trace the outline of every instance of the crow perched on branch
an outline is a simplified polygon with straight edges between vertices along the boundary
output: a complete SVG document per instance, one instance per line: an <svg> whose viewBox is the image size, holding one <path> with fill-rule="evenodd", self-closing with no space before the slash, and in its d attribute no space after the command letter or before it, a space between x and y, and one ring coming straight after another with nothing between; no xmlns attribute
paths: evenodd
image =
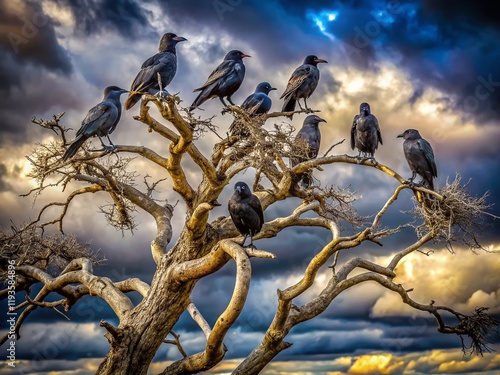
<svg viewBox="0 0 500 375"><path fill-rule="evenodd" d="M377 118L371 113L369 103L361 103L360 108L360 114L354 117L351 130L351 147L353 150L357 148L359 152L359 157L362 154L370 158L374 158L374 153L377 148L379 143L383 144L380 130Z"/></svg>
<svg viewBox="0 0 500 375"><path fill-rule="evenodd" d="M314 55L308 55L305 59L303 64L296 69L292 74L289 80L286 88L280 99L284 98L285 99L282 112L287 112L294 111L296 106L297 101L302 111L302 107L300 104L299 99L304 99L305 109L309 109L306 101L312 94L318 85L320 74L317 64L320 63L327 63L327 61L319 58ZM291 120L293 115L288 116Z"/></svg>
<svg viewBox="0 0 500 375"><path fill-rule="evenodd" d="M278 90L273 87L267 82L263 82L258 84L255 90L252 94L247 97L240 107L248 112L250 116L253 116L267 113L271 108L272 104L272 100L268 95L271 90ZM248 131L244 129L242 125L235 120L231 125L229 129L231 135L238 135L243 138L248 137Z"/></svg>
<svg viewBox="0 0 500 375"><path fill-rule="evenodd" d="M127 110L133 107L140 99L143 93L153 94L157 92L162 91L170 84L176 73L177 67L176 47L177 43L188 40L173 33L166 33L161 38L159 46L159 52L146 60L142 65L140 70L134 80L131 86L130 93L123 107Z"/></svg>
<svg viewBox="0 0 500 375"><path fill-rule="evenodd" d="M231 97L238 89L243 81L245 74L245 66L243 63L242 59L250 56L238 50L233 50L227 53L223 61L210 75L205 83L201 87L194 90L193 92L201 91L190 107L191 112L207 100L218 97L226 108L227 106L223 98L226 97L230 104L234 105L231 99Z"/></svg>
<svg viewBox="0 0 500 375"><path fill-rule="evenodd" d="M294 156L290 159L292 167L300 163L316 158L319 152L321 139L321 134L318 126L320 122L325 122L327 121L316 115L310 115L305 118L302 127L295 137L294 142L295 149L294 152ZM312 170L298 175L299 181L302 181L302 186L307 189L312 183Z"/></svg>
<svg viewBox="0 0 500 375"><path fill-rule="evenodd" d="M115 147L109 137L116 127L121 117L121 110L120 95L129 91L114 86L108 86L104 91L104 96L103 101L90 109L82 122L80 129L77 131L75 140L69 146L63 156L63 162L74 156L78 150L88 138L95 136L99 138L104 150L112 151ZM105 145L101 138L105 136L109 139L110 146Z"/></svg>
<svg viewBox="0 0 500 375"><path fill-rule="evenodd" d="M253 238L262 228L264 221L262 206L258 198L251 191L248 185L244 182L237 182L234 189L234 193L228 203L228 207L230 215L235 226L244 237L243 241L240 246L243 246L248 236L250 236L250 245L248 246L254 247L253 242Z"/></svg>
<svg viewBox="0 0 500 375"><path fill-rule="evenodd" d="M422 138L418 131L414 129L409 129L396 136L404 138L403 147L405 157L412 172L412 176L408 181L412 183L418 173L423 179L420 183L421 185L424 181L431 190L434 190L433 178L437 176L437 169L432 148L428 141Z"/></svg>

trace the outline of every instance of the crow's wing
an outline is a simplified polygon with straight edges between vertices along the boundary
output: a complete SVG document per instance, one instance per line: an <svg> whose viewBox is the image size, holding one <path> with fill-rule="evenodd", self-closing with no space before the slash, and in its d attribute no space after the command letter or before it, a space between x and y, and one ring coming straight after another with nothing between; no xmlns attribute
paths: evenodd
<svg viewBox="0 0 500 375"><path fill-rule="evenodd" d="M309 75L311 71L311 66L305 64L298 67L292 74L288 82L285 90L279 99L285 98L289 96L299 88L304 81Z"/></svg>
<svg viewBox="0 0 500 375"><path fill-rule="evenodd" d="M417 141L418 146L419 148L422 152L430 167L430 171L431 171L433 177L437 177L437 167L435 161L434 154L431 145L426 140L422 138Z"/></svg>
<svg viewBox="0 0 500 375"><path fill-rule="evenodd" d="M379 125L377 118L373 115L370 114L370 118L371 118L373 123L374 123L377 133L378 141L381 144L383 144L381 133Z"/></svg>
<svg viewBox="0 0 500 375"><path fill-rule="evenodd" d="M84 119L80 128L76 134L76 136L83 134L90 136L95 135L98 130L103 126L109 124L114 123L118 116L118 110L114 104L108 101L104 101L93 107L89 111Z"/></svg>
<svg viewBox="0 0 500 375"><path fill-rule="evenodd" d="M194 90L193 92L200 91L207 87L211 85L222 78L227 76L232 73L235 69L236 61L232 60L225 60L212 72L205 83L201 87Z"/></svg>
<svg viewBox="0 0 500 375"><path fill-rule="evenodd" d="M138 73L133 82L131 86L131 95L133 95L133 92L141 91L146 91L151 86L155 86L158 81L157 73L162 71L168 67L168 66L172 66L172 70L176 67L172 63L172 59L173 55L169 52L157 54L145 61L141 69ZM162 82L163 87L167 86L171 82ZM175 74L175 70L173 73ZM146 65L144 64L149 63Z"/></svg>
<svg viewBox="0 0 500 375"><path fill-rule="evenodd" d="M262 206L260 200L253 193L248 200L248 203L250 207L254 210L258 217L260 221L260 224L258 230L259 232L264 222L264 219Z"/></svg>
<svg viewBox="0 0 500 375"><path fill-rule="evenodd" d="M355 146L356 132L357 122L360 116L361 115L356 115L353 120L351 130L351 147L354 151L355 148Z"/></svg>

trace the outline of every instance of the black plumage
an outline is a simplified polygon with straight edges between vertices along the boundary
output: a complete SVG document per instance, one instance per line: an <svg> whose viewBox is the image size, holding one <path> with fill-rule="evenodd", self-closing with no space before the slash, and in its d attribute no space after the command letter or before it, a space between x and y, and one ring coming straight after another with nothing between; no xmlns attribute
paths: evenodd
<svg viewBox="0 0 500 375"><path fill-rule="evenodd" d="M129 91L113 86L108 86L104 91L104 97L101 103L98 104L89 110L80 127L73 142L69 145L63 156L63 160L65 161L74 156L78 150L88 138L95 136L99 137L99 139L104 149L113 150L114 146L109 136L115 129L121 117L121 110L120 95ZM105 145L101 138L107 136L111 146Z"/></svg>
<svg viewBox="0 0 500 375"><path fill-rule="evenodd" d="M237 182L234 188L234 192L228 203L229 212L233 222L238 231L244 236L243 242L240 244L243 246L248 236L250 236L250 246L253 247L253 236L260 232L264 222L263 210L260 201L251 191L248 185L244 182Z"/></svg>
<svg viewBox="0 0 500 375"><path fill-rule="evenodd" d="M130 93L123 107L127 110L133 107L140 99L143 93L154 94L160 90L159 80L161 83L161 90L163 90L170 84L176 73L177 69L177 64L176 47L177 43L188 40L183 37L177 35L173 33L166 33L161 38L159 46L159 52L146 60L142 65L141 69L135 78L131 86Z"/></svg>
<svg viewBox="0 0 500 375"><path fill-rule="evenodd" d="M231 97L238 89L243 81L245 74L245 66L243 63L242 59L250 56L245 54L238 50L233 50L227 53L223 61L210 75L205 83L200 87L194 90L193 92L201 91L190 107L190 111L199 106L207 100L217 97L221 100L222 104L226 107L227 105L224 100L225 96L232 106L233 104Z"/></svg>
<svg viewBox="0 0 500 375"><path fill-rule="evenodd" d="M305 118L302 127L296 136L293 143L294 145L294 156L290 159L292 167L300 163L316 158L319 152L321 139L321 134L318 126L320 122L325 122L327 121L316 115L310 115ZM312 170L297 175L299 181L302 181L302 185L305 189L312 185Z"/></svg>
<svg viewBox="0 0 500 375"><path fill-rule="evenodd" d="M284 98L285 99L282 112L287 112L294 111L296 106L296 102L298 102L300 108L303 109L298 99L304 99L305 109L309 109L306 101L312 94L318 85L320 74L317 64L320 63L327 63L327 61L319 58L314 55L308 55L305 59L303 64L296 69L292 74L289 80L286 88L280 99ZM293 115L288 116L291 120Z"/></svg>
<svg viewBox="0 0 500 375"><path fill-rule="evenodd" d="M404 138L403 147L405 157L412 172L412 176L408 181L412 183L418 173L423 179L420 184L426 183L427 187L434 191L433 177L437 177L437 170L433 150L429 142L422 138L418 131L414 129L409 129L397 136Z"/></svg>
<svg viewBox="0 0 500 375"><path fill-rule="evenodd" d="M246 98L244 102L242 103L241 108L247 111L251 117L253 116L267 113L271 109L272 103L272 99L268 96L271 90L277 90L273 87L267 82L263 82L258 84L254 92ZM244 138L248 136L248 132L241 123L235 120L231 125L229 129L231 135L237 135Z"/></svg>
<svg viewBox="0 0 500 375"><path fill-rule="evenodd" d="M383 144L381 133L377 118L371 113L369 103L361 103L360 108L360 114L354 117L351 130L351 147L353 150L357 148L359 152L359 156L363 155L366 157L373 158L375 151L378 147L378 143Z"/></svg>

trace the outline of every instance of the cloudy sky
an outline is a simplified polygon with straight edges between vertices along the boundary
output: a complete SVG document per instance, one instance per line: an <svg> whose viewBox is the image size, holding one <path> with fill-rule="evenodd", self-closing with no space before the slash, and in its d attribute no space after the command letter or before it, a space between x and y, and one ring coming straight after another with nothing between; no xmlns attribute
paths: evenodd
<svg viewBox="0 0 500 375"><path fill-rule="evenodd" d="M0 225L5 228L32 220L44 203L65 197L60 190L49 191L36 201L18 196L35 186L26 176L30 167L26 158L36 143L49 141L52 135L30 123L32 116L46 118L64 111L63 125L76 130L88 109L101 100L103 88L114 84L128 89L142 62L156 52L160 35L170 31L189 39L177 46L179 67L168 91L178 92L186 107L196 98L192 90L201 85L230 49L239 49L252 57L246 60L246 78L233 100L240 104L259 82L268 81L279 90L271 93L274 111L282 108L279 98L292 71L311 53L329 62L320 65L321 77L318 89L307 103L329 122L322 125L322 151L348 137L352 120L363 100L369 102L380 123L384 144L377 152L376 159L407 177L411 176L396 135L408 128L417 128L434 148L438 169L437 187L459 174L471 195L480 197L488 190L492 214L499 215L500 65L500 15L491 1L449 1L287 0L179 0L142 2L131 0L58 0L46 1L0 0L0 119ZM459 337L438 335L433 321L404 307L397 297L370 283L341 294L320 317L295 328L286 340L294 344L265 369L264 374L496 374L500 369L500 356L497 352L480 357L463 357ZM107 351L108 344L98 323L102 319L117 321L112 312L94 298L85 298L67 314L71 322L52 310L35 312L24 326L17 348L18 373L0 363L0 374L91 374ZM229 349L225 360L209 373L228 374L260 341L276 309L276 288L284 289L298 280L306 264L329 239L327 232L313 229L287 230L274 239L261 240L258 247L276 253L277 260L253 260L254 279L245 309L225 342ZM425 304L432 299L468 313L478 306L487 306L500 315L499 255L482 252L475 254L458 246L454 255L438 244L432 257L412 253L398 268L397 282L414 289L413 298ZM139 211L135 217L139 225L133 234L119 232L107 225L103 216L98 214L98 205L109 203L104 195L75 200L65 221L65 229L109 259L97 272L117 280L133 276L150 282L155 269L148 247L155 229L153 220ZM357 190L356 207L362 215L374 214L396 187L388 176L363 168L335 165L314 173L319 182ZM218 273L199 282L192 298L208 321L213 323L232 295L235 268L230 263ZM124 113L112 140L118 144L144 145L162 151L165 143L133 119L137 109ZM390 255L416 238L409 228L397 238L384 240L384 247L363 246L354 253L384 264ZM196 325L184 314L175 328L189 354L204 349L204 339ZM403 194L383 224L389 226L412 220L404 211L411 208L410 193ZM216 115L214 120L223 135L232 118L220 114L220 101L206 102L197 113L205 117ZM489 250L500 250L500 222L490 219L480 239ZM158 352L150 373L157 373L180 356L173 347L163 346ZM233 186L226 186L212 217L227 215L226 203ZM266 221L287 213L299 202L291 202L266 211ZM159 185L158 198L178 201L168 181ZM163 176L156 168L138 159L133 167L153 176ZM178 204L173 225L178 235L183 221L183 206ZM199 141L199 148L208 155L215 138L209 135ZM317 288L296 303L305 302L326 280L328 269L319 274ZM188 178L199 182L196 170L186 165ZM334 150L353 155L346 141ZM299 128L305 115L296 115L291 125ZM252 171L247 171L237 179L252 182Z"/></svg>

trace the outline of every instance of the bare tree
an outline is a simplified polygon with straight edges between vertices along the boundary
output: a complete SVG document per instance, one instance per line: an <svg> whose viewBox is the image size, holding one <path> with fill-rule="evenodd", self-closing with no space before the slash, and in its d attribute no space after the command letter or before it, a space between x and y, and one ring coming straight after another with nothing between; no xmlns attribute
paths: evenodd
<svg viewBox="0 0 500 375"><path fill-rule="evenodd" d="M39 196L47 189L64 188L64 199L46 204L33 222L11 233L1 232L2 277L6 277L6 261L14 259L17 274L16 291L26 291L26 301L11 308L22 312L15 328L18 335L25 319L36 308L71 308L85 295L101 297L112 309L120 321L118 327L101 320L110 348L96 374L145 374L157 350L165 343L176 345L184 358L169 365L161 374L193 374L209 369L221 361L229 347L224 346L224 339L244 308L252 274L250 257L276 258L272 251L240 247L241 238L228 215L209 222L209 211L221 204L217 200L224 187L245 169L254 168L256 172L253 189L265 210L280 201L295 197L302 201L289 216L277 218L264 224L256 239L278 236L286 228L298 226L320 227L331 233L331 240L307 263L300 281L277 292L278 307L263 340L235 370L233 374L257 374L279 353L292 345L284 340L292 328L321 314L338 295L354 286L373 280L384 288L400 295L402 302L417 310L431 313L435 318L438 331L445 334L455 334L463 338L463 350L481 355L488 350L488 336L499 324L482 306L468 315L446 306L414 301L410 290L394 282L396 267L405 256L421 249L428 241L442 241L448 245L459 240L475 250L480 248L476 234L489 207L485 195L480 198L470 197L457 179L436 192L408 183L392 169L373 160L341 155L328 155L335 145L323 156L289 168L286 159L303 152L291 143L293 128L276 124L271 131L262 126L266 121L285 114L275 113L251 117L235 105L226 109L249 134L243 141L234 136L220 137L209 159L195 144L208 131L217 131L212 118L202 120L179 108L179 98L145 96L137 120L147 126L149 131L169 141L169 151L161 154L145 146L118 146L112 155L106 156L107 151L93 152L86 146L69 162L60 161L66 145L65 128L60 124L62 113L49 120L33 119L33 123L56 132L57 140L47 144L39 144L29 158L33 167L30 177L37 181L37 187L25 195ZM100 261L98 256L63 233L63 222L73 200L87 193L106 193L115 204L100 208L110 224L122 230L133 230L133 210L140 209L152 216L156 223L157 232L151 243L151 253L157 267L151 285L135 278L116 281L94 274L93 265ZM330 186L299 189L296 176L309 170L325 168L334 163L354 164L356 168L373 168L394 178L395 188L390 197L369 220L358 215L353 205L357 195L348 190ZM198 280L218 271L231 260L236 263L235 288L228 305L211 328L189 297ZM145 178L145 188L141 191L136 183L138 174L129 167L131 156L138 155L162 168L171 180L173 189L184 202L187 210L184 226L176 243L167 250L172 238L173 205L152 198L158 182L151 183ZM340 264L338 255L367 241L380 245L383 238L398 235L401 229L410 226L416 230L415 242L397 252L388 264L378 264L355 256ZM181 314L187 310L206 336L205 351L188 355L174 329ZM382 228L380 221L405 188L414 192L414 209L408 222L393 228ZM332 273L323 290L305 304L298 306L293 303L311 287L319 270L328 263ZM180 163L188 157L200 171L202 178L198 186L193 186ZM62 234L46 236L42 230L49 225L57 225ZM356 228L354 234L343 237L340 225L344 222ZM139 292L143 300L135 306L126 294L132 291ZM154 104L163 118L161 122L149 115L150 104ZM38 294L30 296L30 287L38 283L44 285ZM64 297L54 302L44 302L54 292ZM357 268L365 271L351 275ZM60 209L54 218L54 209ZM0 295L7 297L6 289ZM450 325L450 316L456 321ZM170 333L175 339L166 339Z"/></svg>

